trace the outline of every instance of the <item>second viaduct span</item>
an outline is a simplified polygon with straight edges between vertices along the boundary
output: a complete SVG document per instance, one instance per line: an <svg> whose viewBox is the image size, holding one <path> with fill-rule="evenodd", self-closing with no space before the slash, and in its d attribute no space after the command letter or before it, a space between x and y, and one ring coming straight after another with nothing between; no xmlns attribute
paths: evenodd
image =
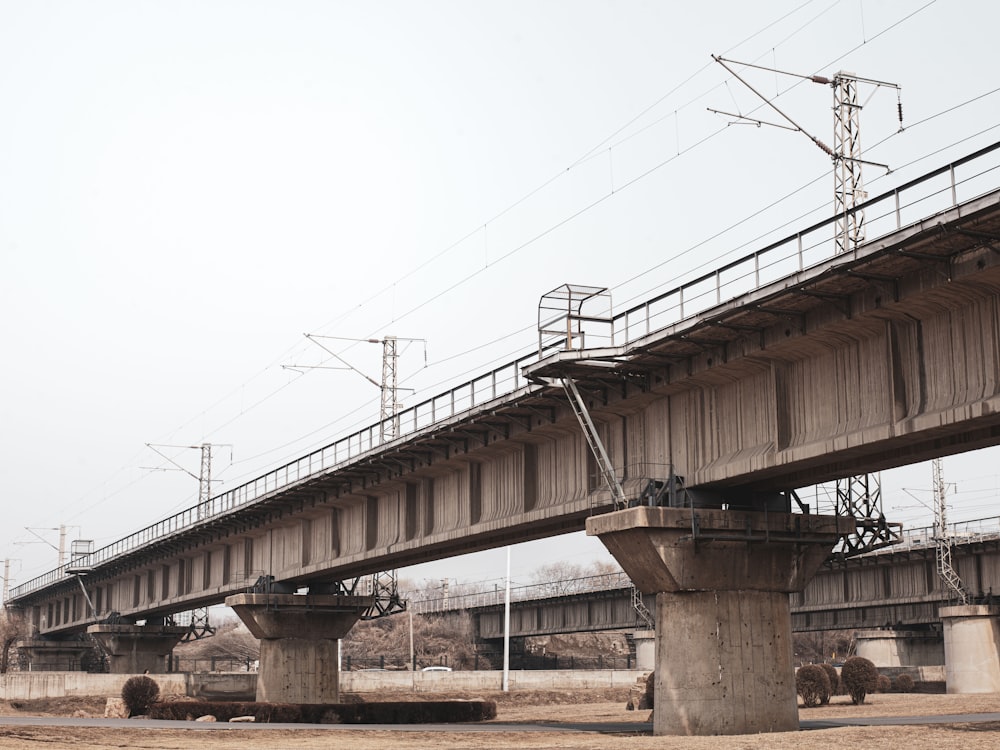
<svg viewBox="0 0 1000 750"><path fill-rule="evenodd" d="M400 438L379 445L377 424L12 590L10 604L22 609L40 639L57 640L89 628L113 649L132 650L158 617L229 599L257 636L268 642L336 639L371 601L347 595L339 582L387 569L585 528L601 537L639 587L667 602L667 592L733 588L725 579L741 567L714 551L746 549L744 568L775 575L773 582L744 580L740 587L771 591L752 607L755 617L778 607L777 628L783 633L780 599L801 586L855 521L793 511L786 491L815 483L995 444L1000 434L1000 209L996 144L862 205L872 241L832 258L832 218L629 310L590 325L605 326L608 346L551 351L513 362L400 414ZM560 382L568 377L577 385L628 497L638 498L650 481L683 475L688 491L671 499L686 508L629 508L615 513ZM727 719L716 731L758 731L786 727L792 719L783 659L776 659L773 689L784 708ZM286 672L313 660L329 664L330 648L297 643L281 655ZM337 692L314 681L282 699L317 701ZM657 725L656 732L705 731L685 707L680 726ZM680 553L693 555L680 575L659 566ZM261 575L278 587L255 594L241 593ZM589 318L578 308L566 311L570 328ZM745 595L726 617L747 617ZM119 613L119 624L94 624L108 612Z"/></svg>

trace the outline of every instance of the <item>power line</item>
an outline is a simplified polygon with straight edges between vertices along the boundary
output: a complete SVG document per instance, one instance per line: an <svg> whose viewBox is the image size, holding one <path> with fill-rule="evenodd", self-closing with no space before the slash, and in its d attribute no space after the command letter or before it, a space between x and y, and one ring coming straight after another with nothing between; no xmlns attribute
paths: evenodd
<svg viewBox="0 0 1000 750"><path fill-rule="evenodd" d="M358 305L351 308L350 313L367 305L385 291L408 278L431 262L450 252L493 222L511 211L546 187L573 170L576 166L592 156L606 144L627 130L710 67L711 63L707 63L609 135L565 169L550 178L509 205L486 222L470 232L435 255L416 266L391 285L381 290ZM528 240L513 248L489 265L492 267L503 260L509 258L604 202L612 195L618 194L667 165L683 154L689 153L720 133L722 128L709 134L668 159L664 160L605 195L565 217ZM292 351L296 348L291 346L264 368L225 396L174 430L172 435L185 428L197 419L223 403L270 370ZM294 379L270 391L221 425L214 428L215 432L231 424L246 414L283 391L298 379ZM932 5L937 0L932 0L858 45L836 59L839 60L868 43L877 39ZM434 295L431 299L413 307L404 313L403 317L413 313L481 274L484 268L467 276ZM813 4L816 0L809 0L768 24L736 45L738 47L755 38L774 26ZM830 5L785 38L782 43L795 36L835 6ZM442 361L454 360L471 352L484 349L487 345L482 344L463 353L454 355ZM631 135L612 144L613 149L635 135ZM105 499L123 492L123 488L105 496ZM680 255L688 253L703 243L683 251ZM664 117L677 116L678 108ZM349 313L345 312L331 322L341 319ZM735 223L733 227L739 226L750 218ZM493 342L508 338L515 334L509 334ZM774 201L768 208L777 205L781 201ZM805 184L801 190L811 186L813 182ZM759 211L750 216L759 216L763 211ZM132 486L141 480L137 480L126 486ZM659 263L654 270L664 265ZM356 409L349 413L356 413L360 409ZM721 232L712 237L721 236ZM800 191L793 191L790 196ZM92 507L103 501L98 501Z"/></svg>

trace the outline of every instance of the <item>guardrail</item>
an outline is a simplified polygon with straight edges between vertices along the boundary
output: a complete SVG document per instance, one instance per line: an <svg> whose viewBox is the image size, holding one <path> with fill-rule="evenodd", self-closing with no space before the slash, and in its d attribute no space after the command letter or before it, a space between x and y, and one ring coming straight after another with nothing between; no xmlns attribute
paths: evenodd
<svg viewBox="0 0 1000 750"><path fill-rule="evenodd" d="M948 524L948 538L953 545L978 543L986 541L1000 540L1000 515L988 518L957 522ZM938 533L936 525L904 529L899 543L863 554L866 556L890 554L901 550L929 548L936 546Z"/></svg>
<svg viewBox="0 0 1000 750"><path fill-rule="evenodd" d="M499 398L536 389L523 378L522 368L538 360L537 349L405 410L388 420L382 420L206 501L167 518L10 590L12 600L63 579L73 567L94 567L154 541L196 526L199 522L234 511L302 481L333 470L405 441L407 437L440 421L461 416ZM840 217L832 217L612 316L612 341L625 344L704 312L731 299L832 257L835 249L834 229ZM874 230L885 236L911 222L951 208L996 189L1000 167L1000 141L862 203L847 213L865 212L869 243ZM390 420L398 427L397 438L382 444L379 440Z"/></svg>
<svg viewBox="0 0 1000 750"><path fill-rule="evenodd" d="M630 589L632 585L631 579L623 572L619 572L519 586L511 588L511 602L531 601L594 592L600 592L619 589ZM411 600L407 605L417 614L436 613L490 606L503 605L505 601L505 589L501 588L494 591L452 595L440 598L421 600Z"/></svg>

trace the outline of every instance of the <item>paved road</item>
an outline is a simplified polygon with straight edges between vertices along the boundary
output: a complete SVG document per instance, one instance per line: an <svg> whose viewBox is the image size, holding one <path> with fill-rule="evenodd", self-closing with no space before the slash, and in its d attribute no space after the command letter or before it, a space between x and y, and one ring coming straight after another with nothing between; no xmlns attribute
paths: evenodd
<svg viewBox="0 0 1000 750"><path fill-rule="evenodd" d="M220 723L165 720L46 717L13 717L0 717L0 726L26 726L179 729L198 731L312 730L333 731L350 731L369 730L376 731L473 733L496 732L574 732L612 734L652 735L652 725L646 722L582 722L421 724L305 724L271 723ZM885 717L809 720L800 721L801 730L809 730L856 726L877 726L1000 722L1000 713L978 713L974 714L951 714L931 716Z"/></svg>

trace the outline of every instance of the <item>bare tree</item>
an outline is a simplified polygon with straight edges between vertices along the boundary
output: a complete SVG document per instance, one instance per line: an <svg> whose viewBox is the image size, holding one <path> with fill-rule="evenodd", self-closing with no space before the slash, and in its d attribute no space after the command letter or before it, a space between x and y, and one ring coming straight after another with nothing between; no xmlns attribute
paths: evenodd
<svg viewBox="0 0 1000 750"><path fill-rule="evenodd" d="M0 610L0 673L8 673L10 650L15 642L27 634L27 625L20 611L12 609Z"/></svg>
<svg viewBox="0 0 1000 750"><path fill-rule="evenodd" d="M583 565L562 561L540 566L533 572L532 577L535 583L543 587L546 595L555 596L579 593L610 587L622 569L612 562L595 561L587 565Z"/></svg>
<svg viewBox="0 0 1000 750"><path fill-rule="evenodd" d="M260 649L259 642L239 620L228 620L217 626L215 634L201 639L182 644L175 648L174 654L182 658L199 659L221 658L247 663L258 660Z"/></svg>

